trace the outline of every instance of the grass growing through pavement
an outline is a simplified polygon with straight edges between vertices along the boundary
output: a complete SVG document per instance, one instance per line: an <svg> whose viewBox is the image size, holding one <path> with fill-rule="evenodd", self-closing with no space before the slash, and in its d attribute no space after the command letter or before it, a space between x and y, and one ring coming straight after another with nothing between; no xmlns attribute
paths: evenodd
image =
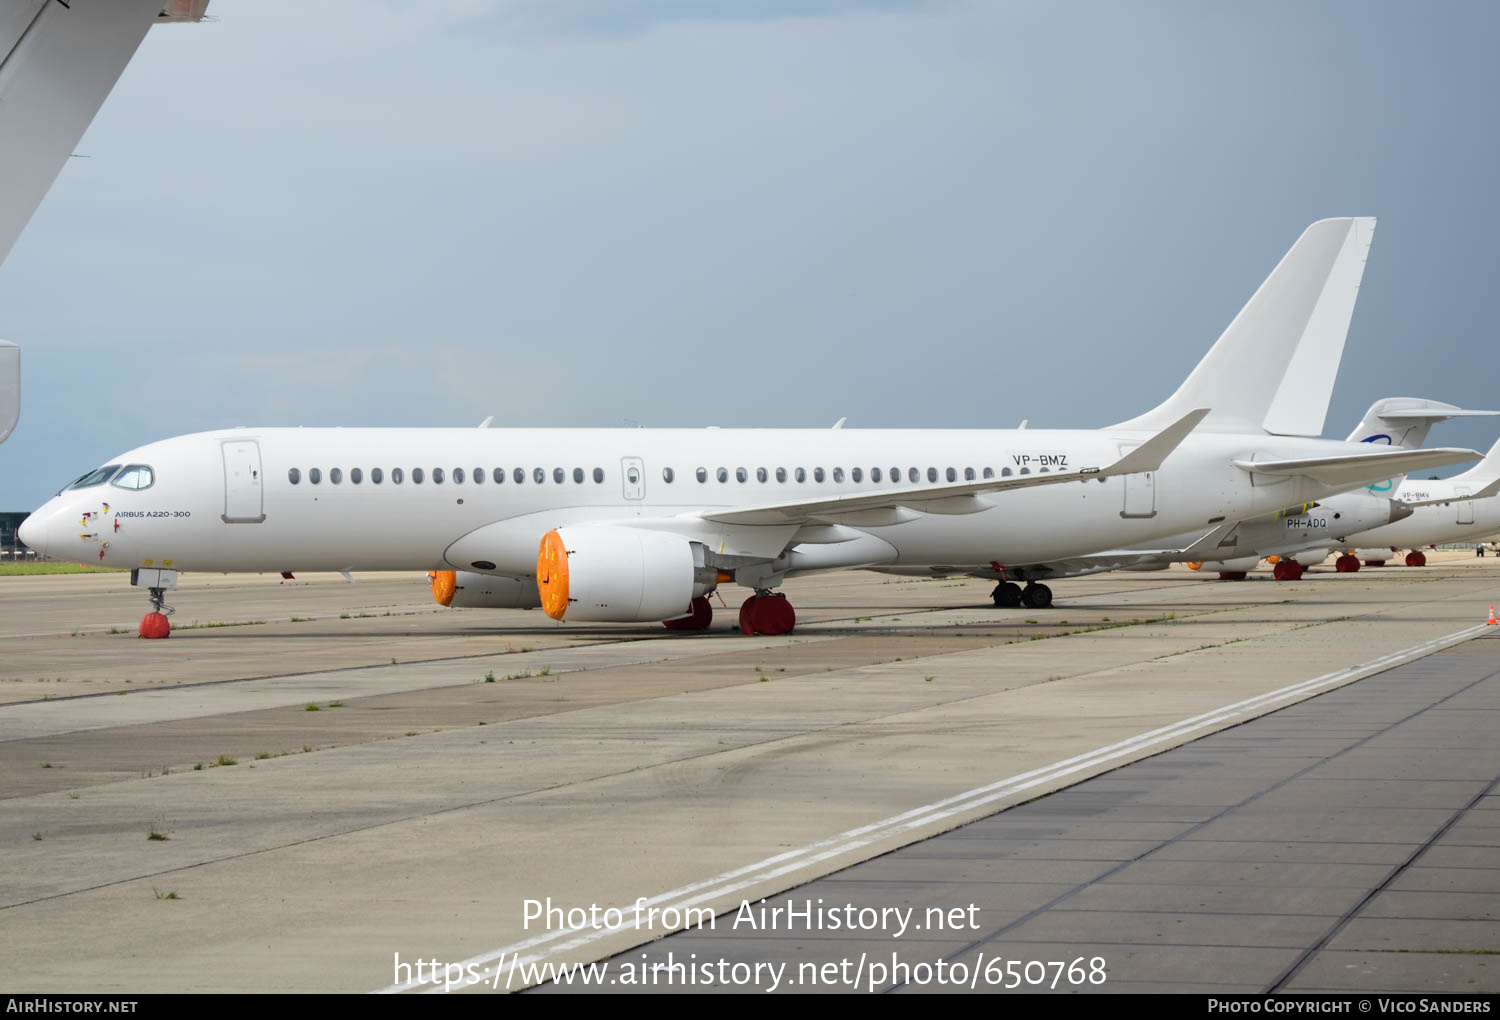
<svg viewBox="0 0 1500 1020"><path fill-rule="evenodd" d="M0 563L0 576L25 576L123 572L118 569L77 564L44 562Z"/></svg>

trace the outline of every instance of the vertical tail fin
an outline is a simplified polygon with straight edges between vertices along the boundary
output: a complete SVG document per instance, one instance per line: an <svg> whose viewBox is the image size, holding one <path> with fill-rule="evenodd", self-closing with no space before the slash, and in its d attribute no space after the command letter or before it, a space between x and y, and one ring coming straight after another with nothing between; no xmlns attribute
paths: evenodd
<svg viewBox="0 0 1500 1020"><path fill-rule="evenodd" d="M1176 392L1159 406L1116 427L1158 430L1198 406L1214 409L1202 427L1209 430L1316 436L1321 433L1375 227L1374 217L1323 219L1308 227Z"/></svg>

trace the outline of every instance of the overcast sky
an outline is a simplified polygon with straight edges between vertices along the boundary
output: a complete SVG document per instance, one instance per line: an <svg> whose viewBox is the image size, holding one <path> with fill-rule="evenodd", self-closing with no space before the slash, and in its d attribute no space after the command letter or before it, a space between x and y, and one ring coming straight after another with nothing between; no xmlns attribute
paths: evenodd
<svg viewBox="0 0 1500 1020"><path fill-rule="evenodd" d="M67 165L0 272L0 336L24 345L22 423L0 451L0 510L33 508L69 479L136 444L204 428L241 425L509 425L727 425L972 426L1099 427L1131 416L1170 394L1309 221L1339 214L1380 218L1325 434L1342 438L1379 396L1426 396L1470 407L1500 407L1500 340L1492 326L1499 261L1500 4L1477 3L901 2L459 0L453 3L211 0L212 24L154 26ZM1500 419L1438 426L1432 442L1488 448Z"/></svg>

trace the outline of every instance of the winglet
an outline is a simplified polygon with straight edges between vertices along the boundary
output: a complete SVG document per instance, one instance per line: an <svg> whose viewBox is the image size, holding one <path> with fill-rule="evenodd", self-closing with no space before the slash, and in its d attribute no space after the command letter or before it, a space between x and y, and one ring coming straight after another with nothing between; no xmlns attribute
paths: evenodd
<svg viewBox="0 0 1500 1020"><path fill-rule="evenodd" d="M1103 477L1155 471L1183 441L1212 411L1208 408L1198 408L1188 413L1112 464L1099 472Z"/></svg>

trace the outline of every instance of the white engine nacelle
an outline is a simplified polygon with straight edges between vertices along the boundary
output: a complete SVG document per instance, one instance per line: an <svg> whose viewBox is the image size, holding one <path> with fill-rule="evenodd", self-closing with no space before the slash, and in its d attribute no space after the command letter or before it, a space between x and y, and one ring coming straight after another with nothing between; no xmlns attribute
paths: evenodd
<svg viewBox="0 0 1500 1020"><path fill-rule="evenodd" d="M680 617L689 612L692 599L713 589L718 572L704 568L702 547L682 537L661 532L611 525L565 526L544 535L538 552L537 583L542 607L551 619L590 622L642 622Z"/></svg>
<svg viewBox="0 0 1500 1020"><path fill-rule="evenodd" d="M1310 568L1324 562L1330 554L1330 550L1326 548L1308 549L1288 554L1284 558L1294 560L1304 568Z"/></svg>
<svg viewBox="0 0 1500 1020"><path fill-rule="evenodd" d="M1260 562L1259 557L1252 556L1213 562L1204 562L1201 569L1205 571L1214 571L1235 573L1240 572L1247 572L1256 568Z"/></svg>
<svg viewBox="0 0 1500 1020"><path fill-rule="evenodd" d="M440 605L458 608L489 608L532 609L541 606L540 594L534 581L463 571L437 571L429 573L434 598Z"/></svg>

